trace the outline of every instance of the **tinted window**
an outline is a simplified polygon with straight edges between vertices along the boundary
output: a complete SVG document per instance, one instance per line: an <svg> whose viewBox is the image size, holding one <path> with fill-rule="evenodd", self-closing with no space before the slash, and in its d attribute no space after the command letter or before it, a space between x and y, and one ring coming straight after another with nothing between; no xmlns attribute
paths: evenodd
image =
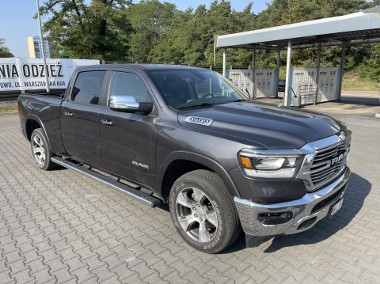
<svg viewBox="0 0 380 284"><path fill-rule="evenodd" d="M99 103L99 99L101 90L105 75L106 71L90 71L84 72L79 73L74 85L72 92L72 96L71 99L76 102L86 104L92 104L96 105Z"/></svg>
<svg viewBox="0 0 380 284"><path fill-rule="evenodd" d="M136 75L131 73L119 72L114 72L112 76L109 93L109 99L111 96L118 97L124 97L128 96L134 98L136 102L151 102L151 99L149 95L146 87L142 80Z"/></svg>
<svg viewBox="0 0 380 284"><path fill-rule="evenodd" d="M156 85L167 104L173 107L180 108L188 106L207 104L217 104L230 102L238 100L244 100L246 98L239 90L223 77L212 71L201 69L178 69L176 70L157 70L149 71L150 76Z"/></svg>

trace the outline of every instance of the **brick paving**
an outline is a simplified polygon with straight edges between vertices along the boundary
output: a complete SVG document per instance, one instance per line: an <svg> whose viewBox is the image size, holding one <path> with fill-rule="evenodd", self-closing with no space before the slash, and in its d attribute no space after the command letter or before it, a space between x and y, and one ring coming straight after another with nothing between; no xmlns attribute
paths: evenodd
<svg viewBox="0 0 380 284"><path fill-rule="evenodd" d="M243 238L227 251L216 255L208 255L197 251L186 245L175 231L168 212L161 209L152 209L88 178L69 170L63 169L47 172L37 169L31 155L30 146L18 130L18 114L0 114L0 283L200 283L380 283L380 120L372 117L341 115L337 117L346 123L354 133L350 163L353 172L342 209L332 220L324 220L307 232L290 236L280 236L267 241L256 247L246 248Z"/></svg>

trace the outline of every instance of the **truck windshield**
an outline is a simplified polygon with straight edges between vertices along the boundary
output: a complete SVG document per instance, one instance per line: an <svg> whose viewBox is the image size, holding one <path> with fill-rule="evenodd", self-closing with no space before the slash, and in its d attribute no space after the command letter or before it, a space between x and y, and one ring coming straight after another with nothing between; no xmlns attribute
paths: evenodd
<svg viewBox="0 0 380 284"><path fill-rule="evenodd" d="M212 106L212 105L244 100L248 99L240 90L222 76L212 71L201 69L174 69L164 70L153 70L149 71L150 76L164 99L166 104L177 109L200 106Z"/></svg>

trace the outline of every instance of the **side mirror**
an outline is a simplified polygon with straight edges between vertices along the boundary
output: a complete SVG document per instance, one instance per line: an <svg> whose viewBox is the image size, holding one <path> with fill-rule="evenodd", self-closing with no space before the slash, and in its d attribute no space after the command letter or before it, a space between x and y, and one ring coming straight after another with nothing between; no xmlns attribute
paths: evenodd
<svg viewBox="0 0 380 284"><path fill-rule="evenodd" d="M109 106L111 110L125 112L133 113L140 112L145 113L149 113L152 111L153 107L153 103L149 102L137 102L134 96L122 96L118 97L114 96L111 96Z"/></svg>

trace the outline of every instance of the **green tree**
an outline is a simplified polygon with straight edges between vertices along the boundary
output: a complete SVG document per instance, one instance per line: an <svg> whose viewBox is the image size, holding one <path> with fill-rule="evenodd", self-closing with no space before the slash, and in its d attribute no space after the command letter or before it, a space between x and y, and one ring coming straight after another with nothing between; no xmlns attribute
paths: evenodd
<svg viewBox="0 0 380 284"><path fill-rule="evenodd" d="M5 44L5 39L1 38L0 39L0 58L5 58L14 57L14 56L10 51L8 47L4 46Z"/></svg>
<svg viewBox="0 0 380 284"><path fill-rule="evenodd" d="M159 62L208 66L214 65L214 39L216 35L221 35L245 30L252 27L254 15L251 13L252 5L250 3L243 12L237 12L231 9L231 5L229 1L212 1L209 9L204 5L199 5L195 10L189 9L184 12L176 11L172 20L167 28L165 33L161 34L159 42L153 48L153 62ZM237 65L247 64L250 60L251 56L244 50L232 51L229 55L229 60L232 64ZM220 66L222 61L221 53L217 50L216 55L216 65ZM170 58L170 54L175 55Z"/></svg>
<svg viewBox="0 0 380 284"><path fill-rule="evenodd" d="M109 60L126 60L128 56L128 51L129 47L128 42L131 31L131 27L126 16L126 11L131 2L130 0L93 0L87 5L88 1L82 0L47 0L41 8L42 14L50 16L44 25L44 31L48 33L47 38L52 44L52 56L72 58L89 58Z"/></svg>
<svg viewBox="0 0 380 284"><path fill-rule="evenodd" d="M144 0L139 3L130 6L127 13L132 25L133 31L131 35L131 43L130 47L131 55L131 59L135 62L152 62L153 58L152 49L160 42L163 35L167 30L171 23L175 13L175 5L167 2L162 3L157 0Z"/></svg>
<svg viewBox="0 0 380 284"><path fill-rule="evenodd" d="M183 30L187 22L192 16L192 9L188 9L185 11L175 11L170 23L163 31L160 35L160 38L157 42L152 48L151 53L151 59L153 63L180 64L185 64L184 57L185 50L190 47L186 44L186 35L187 31Z"/></svg>

